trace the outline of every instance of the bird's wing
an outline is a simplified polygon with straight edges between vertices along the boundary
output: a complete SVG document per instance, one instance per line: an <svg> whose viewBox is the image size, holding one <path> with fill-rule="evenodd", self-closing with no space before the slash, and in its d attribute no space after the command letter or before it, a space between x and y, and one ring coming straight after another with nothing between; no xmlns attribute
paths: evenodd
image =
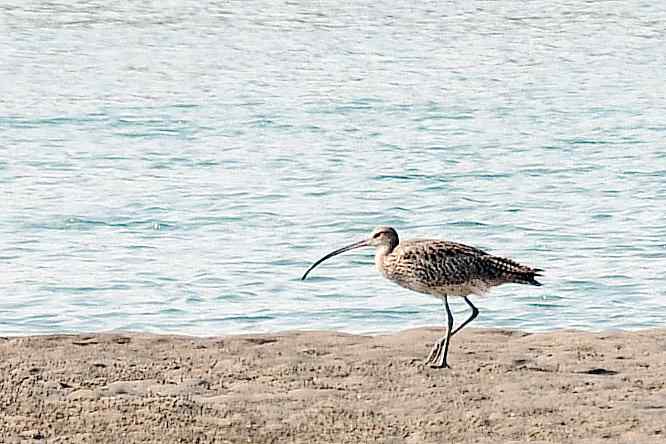
<svg viewBox="0 0 666 444"><path fill-rule="evenodd" d="M521 265L509 259L491 255L479 249L466 245L453 242L434 240L424 240L401 243L391 255L392 259L388 265L387 272L391 278L400 281L408 280L417 281L432 287L468 284L477 281L481 281L491 284L503 282L515 282L519 278L528 280L539 270Z"/></svg>

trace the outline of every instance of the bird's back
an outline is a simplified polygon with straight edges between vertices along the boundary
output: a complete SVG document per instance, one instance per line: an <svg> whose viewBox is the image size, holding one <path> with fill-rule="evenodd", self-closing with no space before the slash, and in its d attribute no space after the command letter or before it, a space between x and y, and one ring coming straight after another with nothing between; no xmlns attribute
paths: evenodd
<svg viewBox="0 0 666 444"><path fill-rule="evenodd" d="M505 283L515 283L541 285L534 279L541 270L525 266L506 258L491 255L479 249L459 243L437 240L413 240L402 242L389 254L384 258L383 269L385 276L402 286L419 292L439 296L465 296L469 294L482 294L490 288Z"/></svg>

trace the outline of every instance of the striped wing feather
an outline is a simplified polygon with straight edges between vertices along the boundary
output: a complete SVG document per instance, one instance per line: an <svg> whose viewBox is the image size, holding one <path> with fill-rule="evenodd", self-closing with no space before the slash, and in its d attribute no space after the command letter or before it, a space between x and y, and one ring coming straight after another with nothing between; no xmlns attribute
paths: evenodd
<svg viewBox="0 0 666 444"><path fill-rule="evenodd" d="M430 292L428 289L461 287L460 294L465 293L471 288L486 288L509 282L539 285L533 278L540 270L521 265L509 259L491 255L474 247L452 242L436 240L419 240L401 243L387 258L385 265L385 275L401 285L423 292Z"/></svg>

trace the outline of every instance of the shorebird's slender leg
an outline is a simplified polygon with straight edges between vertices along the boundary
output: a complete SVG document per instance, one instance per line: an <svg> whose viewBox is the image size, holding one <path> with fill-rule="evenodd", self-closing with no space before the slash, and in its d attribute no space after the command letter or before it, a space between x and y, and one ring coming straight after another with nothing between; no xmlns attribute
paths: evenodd
<svg viewBox="0 0 666 444"><path fill-rule="evenodd" d="M438 368L449 368L447 361L448 349L453 326L453 316L449 305L447 296L444 296L444 300L447 317L447 326L446 335L440 339L436 345L437 351L432 361L429 361L431 367Z"/></svg>
<svg viewBox="0 0 666 444"><path fill-rule="evenodd" d="M426 358L425 364L428 365L433 364L437 359L439 357L440 351L447 337L443 337L434 344L427 359ZM465 302L469 305L472 310L470 317L466 320L454 330L451 333L450 337L451 337L461 330L464 327L478 316L479 310L472 303L466 295L464 298Z"/></svg>
<svg viewBox="0 0 666 444"><path fill-rule="evenodd" d="M451 334L452 337L454 335L459 331L466 325L476 318L478 315L479 311L472 303L468 298L466 295L464 298L465 302L469 305L472 310L472 313L468 319L466 320L454 330Z"/></svg>

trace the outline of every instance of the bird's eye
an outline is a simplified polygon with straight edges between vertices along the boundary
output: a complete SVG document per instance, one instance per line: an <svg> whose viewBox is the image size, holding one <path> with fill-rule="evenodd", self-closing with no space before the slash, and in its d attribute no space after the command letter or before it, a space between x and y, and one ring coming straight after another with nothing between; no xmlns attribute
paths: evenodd
<svg viewBox="0 0 666 444"><path fill-rule="evenodd" d="M377 238L380 237L381 233L382 232L377 232L379 233L375 233L373 236L373 238Z"/></svg>

